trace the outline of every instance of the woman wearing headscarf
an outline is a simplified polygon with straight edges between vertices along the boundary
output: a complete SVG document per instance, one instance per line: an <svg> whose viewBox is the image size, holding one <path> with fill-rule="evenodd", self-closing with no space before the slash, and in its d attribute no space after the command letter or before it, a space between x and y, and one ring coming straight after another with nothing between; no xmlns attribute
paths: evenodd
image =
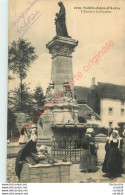
<svg viewBox="0 0 125 195"><path fill-rule="evenodd" d="M96 154L95 141L93 135L94 132L92 128L88 128L82 142L82 152L80 160L80 166L81 172L92 172L96 170Z"/></svg>
<svg viewBox="0 0 125 195"><path fill-rule="evenodd" d="M107 174L102 175L104 176L102 177L107 177L108 176L107 172L108 174L108 159L110 147L110 142L109 142L111 134L112 134L112 129L109 129L107 139L105 146L105 150L106 152L104 162L102 167L102 171Z"/></svg>
<svg viewBox="0 0 125 195"><path fill-rule="evenodd" d="M118 130L113 130L113 131L109 139L109 149L107 159L107 168L106 166L107 170L105 171L104 171L104 168L103 170L104 172L106 172L108 177L113 179L114 178L121 176L122 170L122 161L121 154L122 146L122 142L123 142L121 137L119 135Z"/></svg>

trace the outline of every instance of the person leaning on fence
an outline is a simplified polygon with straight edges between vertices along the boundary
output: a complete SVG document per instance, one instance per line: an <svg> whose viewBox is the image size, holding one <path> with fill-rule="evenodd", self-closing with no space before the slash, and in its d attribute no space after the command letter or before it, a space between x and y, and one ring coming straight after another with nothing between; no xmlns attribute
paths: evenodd
<svg viewBox="0 0 125 195"><path fill-rule="evenodd" d="M93 128L88 128L82 142L82 148L83 148L80 160L80 166L81 172L92 172L96 171L96 165L97 159L96 155L97 147L95 143L95 141L93 135L94 131Z"/></svg>
<svg viewBox="0 0 125 195"><path fill-rule="evenodd" d="M105 157L104 163L102 169L103 172L107 174L103 175L103 176L111 178L111 179L116 178L121 176L122 170L122 159L121 152L122 148L123 140L119 135L118 130L116 130L114 129L106 144L107 144L106 156Z"/></svg>

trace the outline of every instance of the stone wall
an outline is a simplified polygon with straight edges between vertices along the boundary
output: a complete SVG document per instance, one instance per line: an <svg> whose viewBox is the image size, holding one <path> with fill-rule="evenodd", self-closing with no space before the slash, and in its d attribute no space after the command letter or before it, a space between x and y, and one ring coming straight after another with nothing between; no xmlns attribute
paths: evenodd
<svg viewBox="0 0 125 195"><path fill-rule="evenodd" d="M57 163L53 165L49 164L40 164L34 165L24 164L23 167L22 172L21 170L20 181L22 183L70 183L70 165L71 163Z"/></svg>

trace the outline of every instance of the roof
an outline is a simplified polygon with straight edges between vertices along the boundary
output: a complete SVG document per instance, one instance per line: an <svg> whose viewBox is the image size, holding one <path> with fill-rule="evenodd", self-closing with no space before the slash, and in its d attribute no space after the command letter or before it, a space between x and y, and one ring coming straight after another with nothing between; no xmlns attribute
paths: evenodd
<svg viewBox="0 0 125 195"><path fill-rule="evenodd" d="M75 86L74 89L75 89L76 99L78 102L79 103L86 102L87 101L87 97L90 90L90 88L79 86Z"/></svg>
<svg viewBox="0 0 125 195"><path fill-rule="evenodd" d="M111 84L113 83L106 83L98 82L98 85L95 86L95 90L96 90L99 97L101 98L116 99L121 100L125 100L125 86L121 85ZM78 102L79 103L83 103L87 102L87 97L89 93L91 90L91 88L84 87L80 86L75 86L75 89L76 99Z"/></svg>
<svg viewBox="0 0 125 195"><path fill-rule="evenodd" d="M99 97L103 98L116 99L125 100L125 86L112 84L110 83L106 83L98 82L98 85L96 86L97 92L99 96Z"/></svg>
<svg viewBox="0 0 125 195"><path fill-rule="evenodd" d="M101 119L99 115L94 112L87 104L79 104L78 117L83 117L85 119L91 119L91 115L94 115L96 120L100 120Z"/></svg>

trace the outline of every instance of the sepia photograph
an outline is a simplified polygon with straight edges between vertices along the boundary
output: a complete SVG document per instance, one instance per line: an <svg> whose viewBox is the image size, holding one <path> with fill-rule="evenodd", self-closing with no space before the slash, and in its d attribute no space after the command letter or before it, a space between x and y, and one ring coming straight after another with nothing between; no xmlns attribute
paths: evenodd
<svg viewBox="0 0 125 195"><path fill-rule="evenodd" d="M7 125L7 158L6 183L125 183L125 53L125 2L122 0L99 1L101 0L65 0L61 1L55 0L9 0L8 37L8 102Z"/></svg>

